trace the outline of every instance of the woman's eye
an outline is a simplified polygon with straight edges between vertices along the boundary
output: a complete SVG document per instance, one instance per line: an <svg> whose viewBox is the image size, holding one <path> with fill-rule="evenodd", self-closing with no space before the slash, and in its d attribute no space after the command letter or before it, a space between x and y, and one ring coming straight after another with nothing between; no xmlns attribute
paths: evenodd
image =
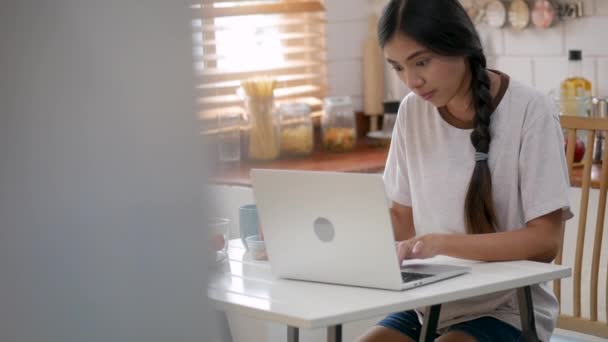
<svg viewBox="0 0 608 342"><path fill-rule="evenodd" d="M403 69L403 68L399 66L393 65L393 69L397 72L401 72Z"/></svg>
<svg viewBox="0 0 608 342"><path fill-rule="evenodd" d="M425 59L417 61L415 65L418 67L423 67L427 65L430 60L430 59L426 58L428 59Z"/></svg>

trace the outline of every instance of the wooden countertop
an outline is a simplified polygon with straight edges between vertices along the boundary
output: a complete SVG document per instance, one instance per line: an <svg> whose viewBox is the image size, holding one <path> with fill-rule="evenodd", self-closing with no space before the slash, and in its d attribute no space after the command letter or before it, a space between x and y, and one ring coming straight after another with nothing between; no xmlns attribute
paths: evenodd
<svg viewBox="0 0 608 342"><path fill-rule="evenodd" d="M332 153L317 149L310 157L284 159L257 162L249 161L226 163L218 163L210 179L211 183L230 185L251 186L250 169L256 168L301 170L351 172L362 172L367 173L380 172L384 169L389 147L370 146L369 140L362 139L353 152L344 153ZM571 179L571 186L580 187L582 183L582 168L574 168ZM592 168L592 188L599 188L600 170L600 165L594 164Z"/></svg>
<svg viewBox="0 0 608 342"><path fill-rule="evenodd" d="M600 178L601 164L593 164L591 174L591 187L596 189L600 189ZM582 179L583 169L582 167L575 167L571 175L571 186L576 187L581 187L582 183Z"/></svg>
<svg viewBox="0 0 608 342"><path fill-rule="evenodd" d="M344 153L333 153L324 151L320 149L313 152L311 156L300 158L294 158L255 162L251 161L218 163L212 175L211 180L212 183L231 185L251 186L250 175L250 170L254 168L324 171L351 172L362 172L367 173L380 172L384 169L389 147L370 146L369 140L361 139L357 146L353 151Z"/></svg>

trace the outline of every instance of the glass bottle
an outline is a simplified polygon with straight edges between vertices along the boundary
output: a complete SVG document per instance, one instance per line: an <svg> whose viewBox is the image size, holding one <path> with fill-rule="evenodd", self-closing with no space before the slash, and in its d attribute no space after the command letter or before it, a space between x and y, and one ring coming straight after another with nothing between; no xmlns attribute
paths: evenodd
<svg viewBox="0 0 608 342"><path fill-rule="evenodd" d="M586 79L582 77L582 54L581 50L569 50L569 59L568 78L561 83L561 94L560 94L562 114L570 115L587 116L589 115L589 106L592 90L592 84Z"/></svg>
<svg viewBox="0 0 608 342"><path fill-rule="evenodd" d="M279 107L280 119L280 130L281 134L280 139L281 154L288 156L305 156L311 154L314 146L313 133L313 127L312 120L310 115L311 111L309 106L304 103L284 103Z"/></svg>
<svg viewBox="0 0 608 342"><path fill-rule="evenodd" d="M354 110L350 96L343 96L341 97L329 97L324 99L324 111L321 122L322 126L322 140L324 148L333 152L344 152L353 150L356 144L356 128Z"/></svg>

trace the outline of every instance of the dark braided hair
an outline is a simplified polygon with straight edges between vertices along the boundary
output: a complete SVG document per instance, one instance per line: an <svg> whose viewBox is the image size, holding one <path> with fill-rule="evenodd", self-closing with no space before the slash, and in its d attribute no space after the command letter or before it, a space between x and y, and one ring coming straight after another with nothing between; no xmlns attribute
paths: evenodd
<svg viewBox="0 0 608 342"><path fill-rule="evenodd" d="M385 8L378 24L379 41L382 48L397 33L405 34L435 53L445 56L461 56L467 59L471 75L471 89L475 113L473 121L474 125L471 140L476 152L489 153L491 138L490 126L492 111L492 98L490 92L490 81L486 67L486 60L478 34L472 22L458 0L391 0ZM476 161L469 185L464 206L466 228L468 233L475 234L496 232L496 218L492 194L492 182L487 160Z"/></svg>

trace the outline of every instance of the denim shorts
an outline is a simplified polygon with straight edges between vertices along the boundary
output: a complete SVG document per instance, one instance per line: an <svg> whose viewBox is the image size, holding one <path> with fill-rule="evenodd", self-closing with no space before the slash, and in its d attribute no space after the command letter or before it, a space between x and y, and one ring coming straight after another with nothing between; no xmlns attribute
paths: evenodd
<svg viewBox="0 0 608 342"><path fill-rule="evenodd" d="M476 319L456 324L448 328L447 331L459 331L467 334L473 337L479 342L514 342L519 340L522 334L520 330L507 323L492 317L483 317ZM422 327L414 310L391 314L378 323L379 326L385 327L399 332L409 337L415 341L419 340Z"/></svg>

